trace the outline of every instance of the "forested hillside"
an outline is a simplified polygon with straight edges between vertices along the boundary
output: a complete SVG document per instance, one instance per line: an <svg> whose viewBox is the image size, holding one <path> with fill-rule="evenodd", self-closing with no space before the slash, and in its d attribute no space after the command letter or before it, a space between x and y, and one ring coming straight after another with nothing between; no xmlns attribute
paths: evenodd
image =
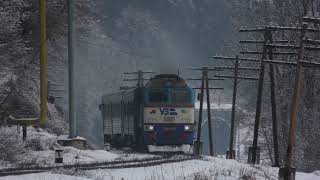
<svg viewBox="0 0 320 180"><path fill-rule="evenodd" d="M279 26L288 27L299 24L302 16L314 16L318 17L320 12L320 5L318 1L308 0L303 1L297 0L252 1L247 0L245 1L228 1L229 5L233 7L233 20L235 27L250 27ZM306 68L303 72L303 77L302 94L300 103L300 107L298 119L298 128L296 150L295 156L297 167L302 170L311 171L320 167L318 159L320 152L319 144L317 142L320 137L319 130L320 125L319 122L320 83L319 78L320 73L318 69ZM281 161L285 161L289 124L289 116L294 86L295 68L284 66L276 66L276 89L279 136ZM261 137L267 142L267 148L272 155L272 141L271 120L270 93L268 79L268 71L265 75L266 78L265 89L263 96L263 108ZM299 33L287 32L274 33L273 36L278 39L289 39L294 45L298 45L299 41ZM306 61L319 62L319 53L307 52L306 57ZM296 62L296 57L288 57L274 57L279 59L292 62ZM245 39L263 38L262 36L254 35L251 37L239 37ZM308 37L311 38L319 39L319 35L315 34ZM245 47L239 47L239 49L245 49Z"/></svg>

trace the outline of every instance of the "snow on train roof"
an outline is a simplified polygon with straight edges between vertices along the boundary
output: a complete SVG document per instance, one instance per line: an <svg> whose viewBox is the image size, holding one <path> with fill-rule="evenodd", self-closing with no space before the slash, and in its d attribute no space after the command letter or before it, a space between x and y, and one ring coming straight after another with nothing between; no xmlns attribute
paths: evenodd
<svg viewBox="0 0 320 180"><path fill-rule="evenodd" d="M231 110L232 108L232 104L222 104L224 103L219 104L215 103L211 103L210 105L211 109L216 110ZM200 101L196 101L195 104L195 109L200 109ZM205 102L203 102L203 109L207 109L207 103Z"/></svg>

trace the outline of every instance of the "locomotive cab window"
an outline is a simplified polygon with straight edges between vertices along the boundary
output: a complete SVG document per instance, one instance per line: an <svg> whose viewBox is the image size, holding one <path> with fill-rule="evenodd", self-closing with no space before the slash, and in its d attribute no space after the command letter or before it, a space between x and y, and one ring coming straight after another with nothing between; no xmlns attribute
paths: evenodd
<svg viewBox="0 0 320 180"><path fill-rule="evenodd" d="M185 90L177 90L175 89L171 91L171 99L172 103L191 103L191 95L189 91Z"/></svg>
<svg viewBox="0 0 320 180"><path fill-rule="evenodd" d="M153 90L149 92L149 102L152 103L168 103L169 99L168 93L165 91L155 90Z"/></svg>

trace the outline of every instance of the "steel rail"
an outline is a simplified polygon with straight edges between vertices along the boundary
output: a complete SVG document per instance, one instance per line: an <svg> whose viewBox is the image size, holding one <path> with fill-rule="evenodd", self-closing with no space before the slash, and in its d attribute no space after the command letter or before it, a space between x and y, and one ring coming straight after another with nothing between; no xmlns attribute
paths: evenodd
<svg viewBox="0 0 320 180"><path fill-rule="evenodd" d="M146 158L142 159L124 160L120 160L100 162L84 164L77 164L50 166L45 167L43 166L24 167L16 168L12 168L0 169L0 177L7 176L27 174L38 173L55 170L58 169L78 169L82 170L103 169L111 169L124 168L141 167L145 167L158 165L167 163L180 162L189 160L200 159L201 157L202 156L190 155L180 155L178 156L158 157Z"/></svg>

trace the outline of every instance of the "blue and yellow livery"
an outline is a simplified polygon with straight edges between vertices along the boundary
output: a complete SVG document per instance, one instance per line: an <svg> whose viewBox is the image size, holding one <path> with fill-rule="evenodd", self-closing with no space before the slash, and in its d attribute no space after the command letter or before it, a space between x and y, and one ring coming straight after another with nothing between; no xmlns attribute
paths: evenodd
<svg viewBox="0 0 320 180"><path fill-rule="evenodd" d="M183 79L178 76L169 74L160 74L151 79L144 87L118 92L118 93L103 95L101 112L103 117L104 137L104 141L114 146L131 146L137 148L145 148L149 151L185 151L185 147L192 147L194 139L194 114L195 94L193 89L189 87Z"/></svg>

